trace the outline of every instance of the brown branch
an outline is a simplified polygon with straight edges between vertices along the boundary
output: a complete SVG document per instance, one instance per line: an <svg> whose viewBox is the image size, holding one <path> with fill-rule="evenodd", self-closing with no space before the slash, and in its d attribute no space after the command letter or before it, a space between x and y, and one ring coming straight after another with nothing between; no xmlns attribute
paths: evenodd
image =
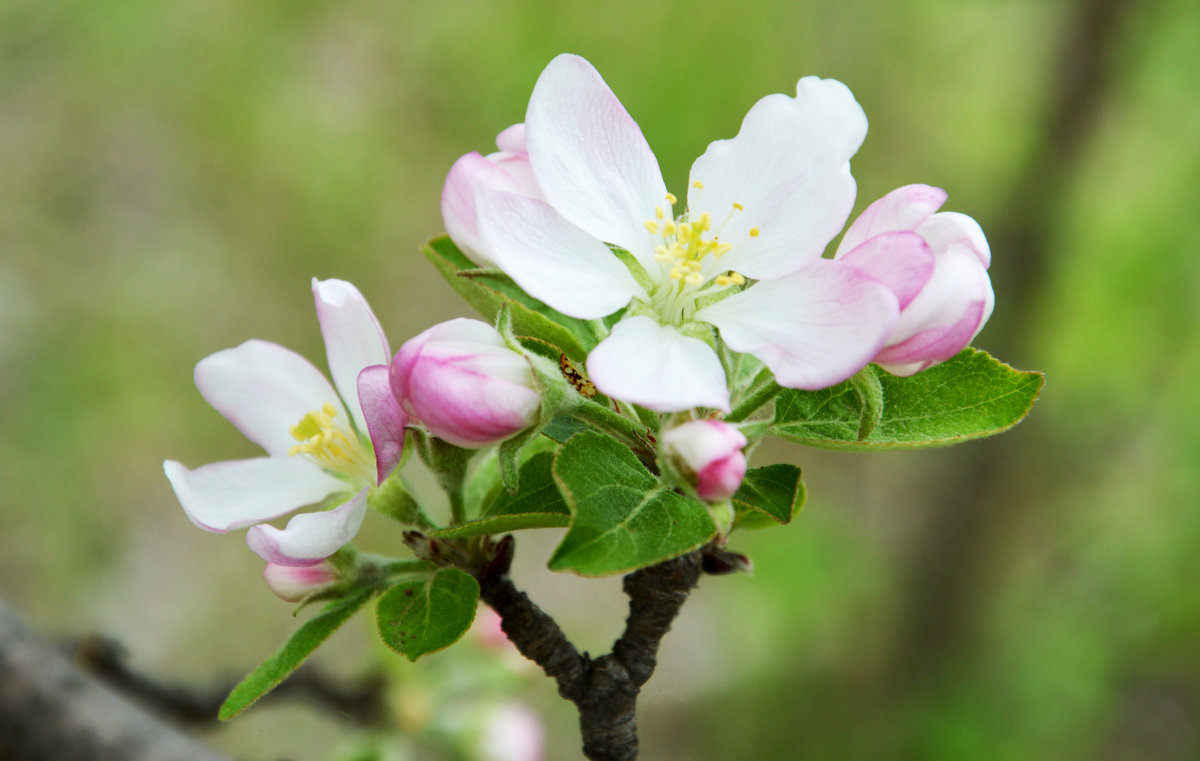
<svg viewBox="0 0 1200 761"><path fill-rule="evenodd" d="M21 759L25 761L225 761L219 755L128 702L74 666L49 643L38 637L4 606L0 604L0 759Z"/></svg>
<svg viewBox="0 0 1200 761"><path fill-rule="evenodd" d="M500 614L502 629L522 654L542 667L545 673L556 680L560 695L574 703L579 711L584 755L593 761L630 761L637 757L636 702L640 690L655 670L658 647L702 572L700 550L626 575L623 587L631 603L624 633L614 644L612 653L594 659L577 651L552 618L514 586L508 575L513 545L509 538L497 546L498 556L478 574L482 599Z"/></svg>

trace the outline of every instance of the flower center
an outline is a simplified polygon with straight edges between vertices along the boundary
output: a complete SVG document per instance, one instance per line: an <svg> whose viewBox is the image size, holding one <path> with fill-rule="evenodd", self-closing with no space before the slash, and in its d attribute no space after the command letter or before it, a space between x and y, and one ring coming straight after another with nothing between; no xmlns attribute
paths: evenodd
<svg viewBox="0 0 1200 761"><path fill-rule="evenodd" d="M308 412L290 430L291 437L300 442L289 449L288 454L304 456L322 468L361 482L374 483L376 477L374 460L365 449L358 435L347 425L337 421L338 411L332 404L326 403L318 410Z"/></svg>
<svg viewBox="0 0 1200 761"><path fill-rule="evenodd" d="M713 275L714 264L733 248L732 244L720 240L721 231L735 215L744 211L742 204L734 203L727 217L714 229L712 216L706 211L694 219L687 212L673 219L670 212L679 199L669 192L665 198L668 206L656 205L654 218L643 222L647 231L661 240L654 246L655 260L661 266L658 286L651 295L653 306L665 324L682 324L695 310L698 298L729 287L745 285L745 277L731 269ZM750 237L758 237L759 229L749 230ZM695 187L704 187L698 182L694 182Z"/></svg>

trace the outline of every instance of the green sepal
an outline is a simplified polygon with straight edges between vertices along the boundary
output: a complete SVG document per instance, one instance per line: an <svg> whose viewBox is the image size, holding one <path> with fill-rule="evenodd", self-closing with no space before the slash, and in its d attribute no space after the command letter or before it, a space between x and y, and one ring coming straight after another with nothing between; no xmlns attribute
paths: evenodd
<svg viewBox="0 0 1200 761"><path fill-rule="evenodd" d="M1018 371L975 348L966 348L954 358L909 377L898 377L878 371L884 405L880 420L864 439L859 438L863 417L862 399L850 381L819 391L783 390L776 398L771 433L796 442L819 447L848 450L935 447L993 435L1011 428L1028 414L1045 381L1042 373Z"/></svg>
<svg viewBox="0 0 1200 761"><path fill-rule="evenodd" d="M462 253L446 235L432 238L421 250L452 288L488 322L493 322L501 306L508 304L512 308L515 330L522 335L539 338L552 344L574 359L585 359L589 348L595 345L594 333L587 322L566 316L525 293L506 275L498 271L479 268Z"/></svg>
<svg viewBox="0 0 1200 761"><path fill-rule="evenodd" d="M330 603L319 613L304 623L283 645L242 680L231 692L218 711L218 716L221 721L229 720L243 711L276 686L304 662L310 654L372 597L374 588L362 589L343 599Z"/></svg>
<svg viewBox="0 0 1200 761"><path fill-rule="evenodd" d="M539 452L521 466L519 478L522 489L515 495L503 490L497 490L491 502L484 506L478 519L429 533L433 538L455 538L496 534L523 529L568 526L570 519L570 510L560 494L552 473L554 455L550 452Z"/></svg>
<svg viewBox="0 0 1200 761"><path fill-rule="evenodd" d="M413 525L425 528L431 527L433 523L424 512L418 500L413 496L411 486L397 469L383 483L368 492L367 502L370 508L405 525Z"/></svg>
<svg viewBox="0 0 1200 761"><path fill-rule="evenodd" d="M454 643L466 633L474 619L479 597L479 585L471 575L457 568L443 568L425 577L401 581L389 589L380 599L376 610L378 629L381 638L388 647L414 661L423 655L443 649Z"/></svg>
<svg viewBox="0 0 1200 761"><path fill-rule="evenodd" d="M627 269L641 288L649 295L654 292L656 284L639 261L627 250L610 244L609 248L616 257Z"/></svg>
<svg viewBox="0 0 1200 761"><path fill-rule="evenodd" d="M806 499L806 490L801 471L798 467L788 464L776 464L748 470L739 489L732 498L734 507L738 514L738 525L741 526L748 513L768 517L778 524L788 524L802 509ZM752 519L748 521L752 525L757 522Z"/></svg>
<svg viewBox="0 0 1200 761"><path fill-rule="evenodd" d="M857 440L862 441L868 437L879 423L882 418L884 407L884 401L882 385L874 365L869 364L848 380L858 396L860 408L860 415Z"/></svg>
<svg viewBox="0 0 1200 761"><path fill-rule="evenodd" d="M680 494L661 484L640 462L632 451L609 436L584 431L571 438L554 458L553 475L563 497L571 510L570 528L548 563L551 570L570 571L586 576L600 576L627 572L682 555L703 545L715 535L716 528L704 502Z"/></svg>

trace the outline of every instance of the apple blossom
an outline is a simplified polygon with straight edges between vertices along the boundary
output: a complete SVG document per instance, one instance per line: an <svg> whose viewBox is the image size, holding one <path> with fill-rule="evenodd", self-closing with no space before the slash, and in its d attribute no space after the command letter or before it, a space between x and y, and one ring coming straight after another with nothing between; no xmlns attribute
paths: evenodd
<svg viewBox="0 0 1200 761"><path fill-rule="evenodd" d="M297 602L311 594L322 590L339 580L336 570L329 562L323 562L317 565L307 566L296 566L267 563L262 574L264 580L272 592L282 599L289 602Z"/></svg>
<svg viewBox="0 0 1200 761"><path fill-rule="evenodd" d="M492 181L473 182L476 229L487 257L532 295L565 314L588 320L629 308L586 363L591 379L603 393L661 412L701 406L730 409L724 368L714 348L714 327L728 347L761 358L783 386L812 389L828 387L853 375L878 352L895 324L899 309L895 295L875 279L844 263L820 258L823 250L845 223L856 194L848 163L866 134L866 118L850 91L840 82L809 77L799 80L795 97L772 94L751 107L736 138L713 142L692 167L684 212L676 214L677 196L668 193L655 158L638 127L594 68L579 56L560 55L546 67L533 91L524 123L528 161L542 197Z"/></svg>
<svg viewBox="0 0 1200 761"><path fill-rule="evenodd" d="M459 318L436 325L405 343L393 359L390 369L391 390L399 404L435 436L460 447L477 448L505 440L536 422L541 401L528 363L522 355L508 348L500 334L491 326L478 320Z"/></svg>
<svg viewBox="0 0 1200 761"><path fill-rule="evenodd" d="M272 342L253 340L209 356L197 363L194 380L203 397L252 441L266 449L268 457L212 463L191 471L176 461L164 461L164 470L188 518L200 528L219 533L250 526L246 541L267 563L292 566L314 566L353 539L365 514L368 490L382 482L399 462L408 417L391 396L386 365L390 352L380 325L360 292L347 281L313 279L312 288L334 384L302 356ZM335 497L341 502L336 509L298 514L281 530L264 522L293 511Z"/></svg>
<svg viewBox="0 0 1200 761"><path fill-rule="evenodd" d="M499 705L489 711L484 720L483 729L478 746L479 758L483 761L539 761L543 758L544 732L540 719L524 704L513 701Z"/></svg>
<svg viewBox="0 0 1200 761"><path fill-rule="evenodd" d="M457 160L448 173L441 196L441 211L446 232L459 248L479 264L494 265L479 234L475 201L477 187L489 187L541 200L543 196L532 171L525 145L523 124L516 124L502 131L495 140L500 151L484 156L476 152L468 153Z"/></svg>
<svg viewBox="0 0 1200 761"><path fill-rule="evenodd" d="M720 420L704 419L687 422L666 431L661 436L663 451L686 476L694 480L697 496L712 502L727 499L739 489L747 467L746 458L742 450L747 444L747 439L738 429Z"/></svg>
<svg viewBox="0 0 1200 761"><path fill-rule="evenodd" d="M898 322L874 361L893 375L907 376L953 357L977 335L990 316L995 298L987 272L991 252L982 230L972 217L953 212L937 212L947 198L944 190L924 185L908 185L893 191L871 204L849 227L834 258L852 265L883 282L896 294L901 310Z"/></svg>

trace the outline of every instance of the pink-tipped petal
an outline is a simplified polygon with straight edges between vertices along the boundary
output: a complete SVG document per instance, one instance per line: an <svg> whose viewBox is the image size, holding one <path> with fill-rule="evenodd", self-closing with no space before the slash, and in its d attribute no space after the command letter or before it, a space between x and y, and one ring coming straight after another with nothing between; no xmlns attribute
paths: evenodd
<svg viewBox="0 0 1200 761"><path fill-rule="evenodd" d="M288 566L310 566L318 564L353 539L360 527L367 507L367 489L363 488L347 502L333 510L299 514L290 519L286 527L281 530L266 523L254 526L247 532L247 543L254 552L269 563Z"/></svg>
<svg viewBox="0 0 1200 761"><path fill-rule="evenodd" d="M656 160L640 129L592 65L578 56L564 54L555 58L541 74L530 99L526 120L526 141L534 172L547 200L562 215L596 239L622 247L647 264L654 257L643 222L653 217L655 205L663 205L667 191Z"/></svg>
<svg viewBox="0 0 1200 761"><path fill-rule="evenodd" d="M500 151L510 153L527 153L525 134L525 125L522 123L517 123L501 131L496 138L496 145Z"/></svg>
<svg viewBox="0 0 1200 761"><path fill-rule="evenodd" d="M164 471L182 507L190 520L204 530L219 533L252 525L281 516L301 507L319 502L332 494L345 489L346 483L331 476L304 459L291 457L272 457L212 463L191 471L176 461L164 461Z"/></svg>
<svg viewBox="0 0 1200 761"><path fill-rule="evenodd" d="M196 385L205 400L239 429L247 438L261 446L272 456L285 456L296 442L289 432L306 414L331 403L345 421L344 409L334 388L320 371L300 355L274 343L252 339L237 347L220 351L201 360L196 366L194 376Z"/></svg>
<svg viewBox="0 0 1200 761"><path fill-rule="evenodd" d="M692 476L698 496L709 501L728 499L739 489L747 467L747 461L742 450L747 444L747 438L736 428L720 420L702 419L687 422L666 431L661 438L663 449L684 471Z"/></svg>
<svg viewBox="0 0 1200 761"><path fill-rule="evenodd" d="M706 211L721 229L720 240L735 246L722 260L722 265L755 279L772 279L794 272L816 258L841 229L852 208L857 189L847 163L866 135L866 116L847 87L838 81L806 77L798 82L796 98L777 93L761 99L750 109L736 138L713 142L691 168L688 203L693 218Z"/></svg>
<svg viewBox="0 0 1200 761"><path fill-rule="evenodd" d="M312 284L317 314L325 344L330 369L334 384L348 408L358 429L364 432L365 423L357 396L357 378L362 369L370 365L386 365L392 355L382 328L365 299L356 287L349 282L333 279L319 281L314 277Z"/></svg>
<svg viewBox="0 0 1200 761"><path fill-rule="evenodd" d="M516 281L526 292L565 314L576 318L593 319L608 315L625 306L634 294L645 294L628 270L606 245L566 220L547 204L530 198L483 188L476 197L480 227L486 247L499 267Z"/></svg>
<svg viewBox="0 0 1200 761"><path fill-rule="evenodd" d="M813 390L829 387L849 378L868 363L890 335L899 313L897 298L886 286L853 267L821 258L795 274L776 280L759 282L748 289L697 312L694 318L712 323L720 329L722 339L735 351L754 354L774 372L780 386Z"/></svg>
<svg viewBox="0 0 1200 761"><path fill-rule="evenodd" d="M947 195L944 190L929 185L911 184L894 190L869 205L849 227L839 245L837 257L841 257L844 252L848 252L870 238L885 232L896 231L916 231L945 202Z"/></svg>
<svg viewBox="0 0 1200 761"><path fill-rule="evenodd" d="M600 391L614 398L661 412L679 411L696 407L710 407L729 412L729 395L722 366L713 349L701 340L683 335L673 328L662 326L646 316L636 316L617 322L609 336L592 351L587 360L587 369L590 377Z"/></svg>
<svg viewBox="0 0 1200 761"><path fill-rule="evenodd" d="M448 173L441 196L441 211L446 232L456 245L474 261L485 266L494 264L479 231L475 198L477 187L489 187L518 194L535 195L530 193L523 193L520 182L511 175L510 168L519 171L522 163L526 165L526 172L531 179L527 158L522 160L500 161L474 153L469 153L457 160Z"/></svg>
<svg viewBox="0 0 1200 761"><path fill-rule="evenodd" d="M956 212L942 212L933 215L917 230L927 241L933 250L938 251L948 250L952 245L960 245L972 250L985 270L990 266L990 247L980 226L972 217Z"/></svg>
<svg viewBox="0 0 1200 761"><path fill-rule="evenodd" d="M290 602L298 602L309 595L322 590L337 581L338 576L335 568L327 562L311 566L289 566L267 563L262 574L264 580L271 591L283 600Z"/></svg>
<svg viewBox="0 0 1200 761"><path fill-rule="evenodd" d="M377 485L382 483L391 473L401 460L408 417L391 391L388 365L373 365L363 369L359 375L357 385L357 395L361 402L367 428L375 454L377 469Z"/></svg>
<svg viewBox="0 0 1200 761"><path fill-rule="evenodd" d="M896 294L902 311L913 300L930 279L935 268L935 257L933 251L921 236L914 232L906 231L879 233L843 255L839 255L838 260L857 268L888 286Z"/></svg>

